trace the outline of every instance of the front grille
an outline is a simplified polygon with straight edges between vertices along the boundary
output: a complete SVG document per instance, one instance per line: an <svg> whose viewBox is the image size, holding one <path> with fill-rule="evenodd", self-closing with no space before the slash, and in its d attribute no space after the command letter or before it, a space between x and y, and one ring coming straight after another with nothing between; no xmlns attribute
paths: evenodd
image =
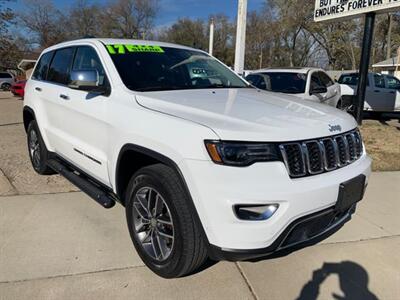
<svg viewBox="0 0 400 300"><path fill-rule="evenodd" d="M361 157L363 150L362 140L358 130L353 130L353 131L343 134L331 137L307 141L302 141L291 143L281 144L280 149L286 166L291 177L296 178L324 173L344 167L352 163Z"/></svg>

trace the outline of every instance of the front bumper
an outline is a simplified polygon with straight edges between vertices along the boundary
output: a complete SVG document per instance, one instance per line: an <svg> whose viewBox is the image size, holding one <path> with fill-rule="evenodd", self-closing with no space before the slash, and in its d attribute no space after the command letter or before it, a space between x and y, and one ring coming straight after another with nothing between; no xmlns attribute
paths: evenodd
<svg viewBox="0 0 400 300"><path fill-rule="evenodd" d="M358 176L362 174L366 176L367 180L371 172L371 159L365 153L361 158L347 167L319 175L291 180L283 163L279 162L263 163L258 163L246 168L237 168L217 165L211 162L203 161L187 160L182 164L181 168L208 240L211 245L211 251L223 257L228 253L243 253L258 256L263 255L280 250L286 247L287 233L292 230L298 222L315 214L319 215L323 212L332 210L336 203L338 198L340 184ZM265 221L249 221L239 220L236 216L233 209L234 205L267 205L270 204L279 204L279 209L271 218ZM337 220L330 222L329 226L321 226L322 231L317 233L317 237L339 226L350 218L351 210ZM289 246L294 246L291 242Z"/></svg>
<svg viewBox="0 0 400 300"><path fill-rule="evenodd" d="M226 249L211 245L209 254L211 258L215 260L240 261L258 258L281 252L283 253L287 250L292 249L318 241L327 237L335 232L351 219L352 214L355 212L356 205L354 205L345 212L337 212L334 207L303 217L291 223L277 239L270 246L259 249L242 250L232 249Z"/></svg>

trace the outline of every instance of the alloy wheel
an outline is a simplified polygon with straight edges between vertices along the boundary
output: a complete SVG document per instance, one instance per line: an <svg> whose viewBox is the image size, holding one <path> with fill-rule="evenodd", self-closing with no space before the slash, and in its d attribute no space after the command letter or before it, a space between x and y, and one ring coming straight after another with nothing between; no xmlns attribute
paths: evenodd
<svg viewBox="0 0 400 300"><path fill-rule="evenodd" d="M133 203L134 231L141 246L150 257L160 262L167 260L171 254L174 246L174 226L169 207L159 192L153 188L149 187L143 187L137 191Z"/></svg>
<svg viewBox="0 0 400 300"><path fill-rule="evenodd" d="M39 168L40 166L40 145L39 140L37 134L35 130L31 130L29 134L29 150L33 165L35 168Z"/></svg>

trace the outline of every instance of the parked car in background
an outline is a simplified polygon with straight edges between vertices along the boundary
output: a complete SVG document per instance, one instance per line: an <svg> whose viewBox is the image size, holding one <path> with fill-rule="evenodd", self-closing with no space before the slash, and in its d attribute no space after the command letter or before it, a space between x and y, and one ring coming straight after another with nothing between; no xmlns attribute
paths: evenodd
<svg viewBox="0 0 400 300"><path fill-rule="evenodd" d="M369 73L367 82L366 99L364 106L364 111L387 112L400 111L400 80L393 76L374 73ZM338 81L341 85L342 96L351 96L356 95L359 78L359 74L357 73L342 74Z"/></svg>
<svg viewBox="0 0 400 300"><path fill-rule="evenodd" d="M327 104L339 108L343 108L341 97L340 85L334 82L324 70L312 68L285 68L283 69L263 69L255 71L246 76L246 80L259 89L280 93L291 94L302 99Z"/></svg>
<svg viewBox="0 0 400 300"><path fill-rule="evenodd" d="M0 72L0 90L9 91L13 82L15 81L13 75L7 72Z"/></svg>
<svg viewBox="0 0 400 300"><path fill-rule="evenodd" d="M25 80L21 80L13 83L10 89L14 96L19 96L23 98L24 97L25 87L27 81Z"/></svg>

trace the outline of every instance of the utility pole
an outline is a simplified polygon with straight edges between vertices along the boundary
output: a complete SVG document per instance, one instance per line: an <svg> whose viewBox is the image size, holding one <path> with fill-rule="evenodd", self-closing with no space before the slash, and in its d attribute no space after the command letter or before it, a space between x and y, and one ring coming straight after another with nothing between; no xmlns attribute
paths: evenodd
<svg viewBox="0 0 400 300"><path fill-rule="evenodd" d="M214 39L214 21L215 20L211 19L210 26L209 43L209 53L212 57L213 53Z"/></svg>
<svg viewBox="0 0 400 300"><path fill-rule="evenodd" d="M391 44L392 27L392 21L393 19L392 14L389 13L388 16L388 20L389 24L388 26L387 43L387 53L386 58L387 60L391 58L391 50L392 42Z"/></svg>
<svg viewBox="0 0 400 300"><path fill-rule="evenodd" d="M235 60L235 64L234 69L238 74L242 75L244 70L245 53L246 37L246 33L247 11L247 0L238 0L238 5L237 28L236 41Z"/></svg>
<svg viewBox="0 0 400 300"><path fill-rule="evenodd" d="M360 66L359 77L359 83L357 88L357 92L355 104L355 108L354 115L359 125L362 125L364 104L368 79L368 73L370 61L371 52L373 35L374 31L376 13L372 12L366 14L365 19L365 23L363 41L363 45L362 49Z"/></svg>

